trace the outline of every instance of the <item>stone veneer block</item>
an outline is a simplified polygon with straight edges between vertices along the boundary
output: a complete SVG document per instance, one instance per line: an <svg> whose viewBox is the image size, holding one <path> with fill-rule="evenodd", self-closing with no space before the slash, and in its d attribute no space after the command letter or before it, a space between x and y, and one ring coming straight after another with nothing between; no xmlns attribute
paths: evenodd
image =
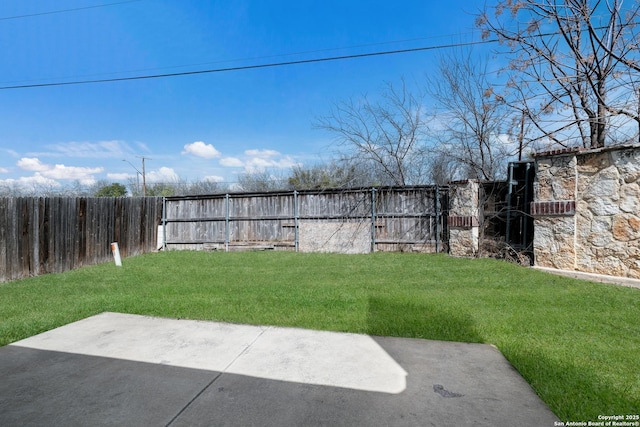
<svg viewBox="0 0 640 427"><path fill-rule="evenodd" d="M536 155L538 177L534 185L534 201L531 206L535 229L534 242L535 264L541 266L634 278L640 278L640 144L626 146L608 147L591 150L564 150Z"/></svg>
<svg viewBox="0 0 640 427"><path fill-rule="evenodd" d="M574 217L562 216L542 216L535 219L534 251L535 263L539 266L559 269L570 270L575 269L575 264L576 252L574 243L575 225Z"/></svg>
<svg viewBox="0 0 640 427"><path fill-rule="evenodd" d="M450 185L450 200L448 224L449 226L449 253L454 256L474 256L478 253L479 247L479 223L480 201L479 192L480 186L478 180L468 180L454 183Z"/></svg>

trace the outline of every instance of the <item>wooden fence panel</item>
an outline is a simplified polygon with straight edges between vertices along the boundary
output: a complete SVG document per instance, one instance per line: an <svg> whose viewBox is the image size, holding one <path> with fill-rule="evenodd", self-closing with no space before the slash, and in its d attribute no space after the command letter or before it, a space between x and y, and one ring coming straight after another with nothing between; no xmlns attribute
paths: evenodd
<svg viewBox="0 0 640 427"><path fill-rule="evenodd" d="M444 243L442 221L443 215L442 208L439 204L440 189L434 188L430 191L425 191L420 188L409 187L404 189L382 189L376 193L376 217L377 221L376 238L379 250L390 250L395 251L402 250L441 251L444 246L440 247Z"/></svg>
<svg viewBox="0 0 640 427"><path fill-rule="evenodd" d="M425 186L421 187L391 187L376 189L335 190L246 194L223 194L207 196L173 197L166 199L166 244L171 249L206 249L253 248L262 247L294 249L297 245L296 239L300 222L360 223L367 228L375 227L372 245L376 250L404 250L443 251L445 237L442 217L447 213L438 199L443 190L437 187Z"/></svg>
<svg viewBox="0 0 640 427"><path fill-rule="evenodd" d="M330 192L312 193L303 193L300 195L299 210L301 219L318 219L322 220L331 219L348 219L355 220L359 218L365 218L371 215L370 190L360 190L358 191Z"/></svg>
<svg viewBox="0 0 640 427"><path fill-rule="evenodd" d="M9 210L10 199L0 198L0 269L0 274L4 276L7 273L1 273L2 272L8 272L8 256L7 245L6 243L9 239L9 233L11 229L9 222L9 218L8 214Z"/></svg>
<svg viewBox="0 0 640 427"><path fill-rule="evenodd" d="M111 260L110 242L118 241L122 257L136 255L156 249L157 228L162 219L162 199L153 197L123 198L71 198L61 197L39 198L20 198L0 198L0 282L48 273L62 272L83 266Z"/></svg>

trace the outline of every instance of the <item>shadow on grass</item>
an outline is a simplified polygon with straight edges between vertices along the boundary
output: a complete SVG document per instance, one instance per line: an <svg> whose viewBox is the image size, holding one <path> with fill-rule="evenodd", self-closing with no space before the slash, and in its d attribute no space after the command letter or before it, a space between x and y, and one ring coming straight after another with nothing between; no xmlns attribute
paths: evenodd
<svg viewBox="0 0 640 427"><path fill-rule="evenodd" d="M398 303L397 299L388 299L383 297L373 296L368 298L367 327L367 333L371 335L405 337L450 341L480 343L485 342L475 329L473 319L463 313L443 309L434 304L426 304L422 301L410 301Z"/></svg>

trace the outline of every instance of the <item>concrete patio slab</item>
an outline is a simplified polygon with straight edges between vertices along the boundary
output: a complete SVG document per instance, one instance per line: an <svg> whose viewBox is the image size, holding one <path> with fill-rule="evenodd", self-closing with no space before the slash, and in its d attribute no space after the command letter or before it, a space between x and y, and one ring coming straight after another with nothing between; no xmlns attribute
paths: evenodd
<svg viewBox="0 0 640 427"><path fill-rule="evenodd" d="M385 425L448 426L552 426L558 420L496 348L486 345L371 336L298 329L158 318L114 313L103 313L0 348L0 426L45 425L138 425L191 426L195 425L266 426L330 425L369 426Z"/></svg>

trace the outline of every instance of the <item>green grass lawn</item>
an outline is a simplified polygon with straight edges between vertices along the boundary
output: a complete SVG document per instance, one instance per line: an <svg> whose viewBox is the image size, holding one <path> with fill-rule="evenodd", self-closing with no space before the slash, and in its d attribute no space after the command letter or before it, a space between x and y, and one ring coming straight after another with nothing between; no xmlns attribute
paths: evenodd
<svg viewBox="0 0 640 427"><path fill-rule="evenodd" d="M256 324L289 326L390 336L487 343L495 344L562 421L597 420L598 415L633 414L640 412L640 290L569 279L490 259L457 259L442 255L379 253L367 255L300 254L286 252L210 253L198 252L171 252L145 255L124 260L121 269L109 263L60 274L42 276L0 285L0 346L104 311Z"/></svg>

